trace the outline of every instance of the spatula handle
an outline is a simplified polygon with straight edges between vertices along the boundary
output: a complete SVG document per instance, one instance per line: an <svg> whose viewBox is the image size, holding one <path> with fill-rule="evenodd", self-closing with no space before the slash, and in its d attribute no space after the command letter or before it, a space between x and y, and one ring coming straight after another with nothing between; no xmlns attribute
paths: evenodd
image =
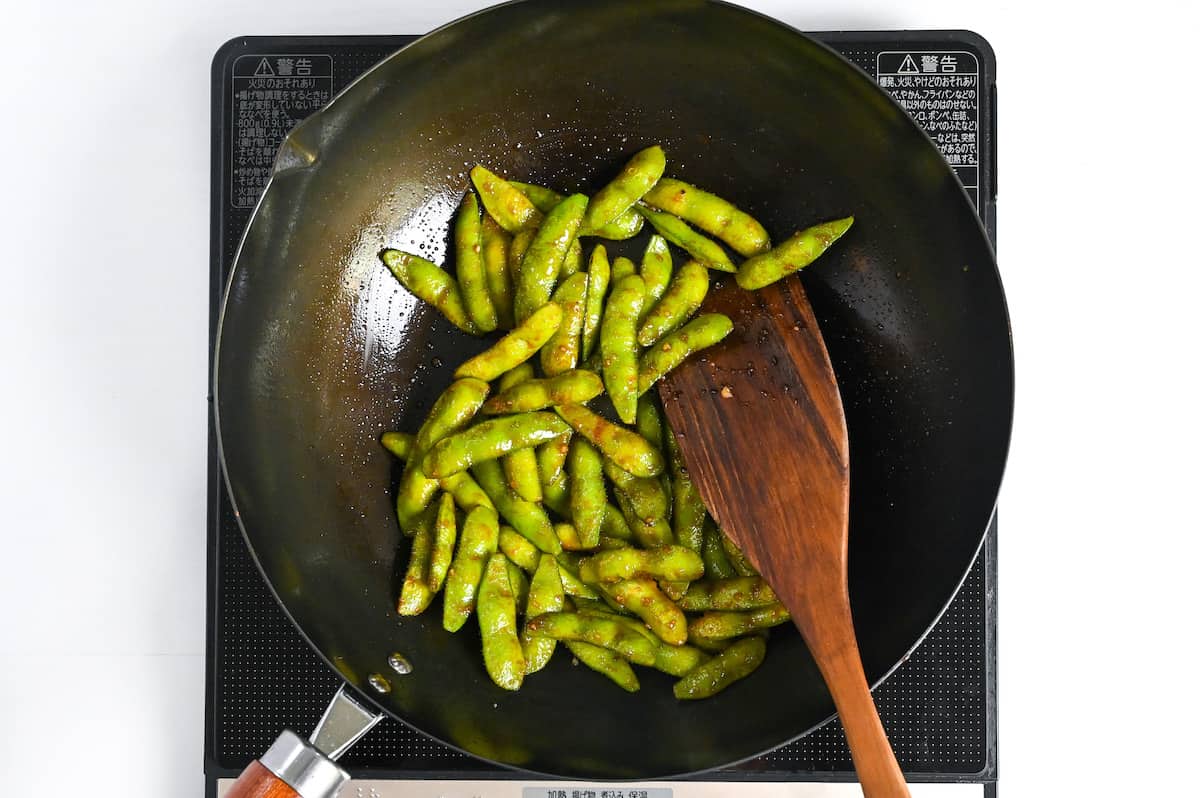
<svg viewBox="0 0 1200 798"><path fill-rule="evenodd" d="M868 798L908 798L910 794L881 722L866 679L848 610L843 621L848 631L830 636L835 644L809 644L837 707L864 795Z"/></svg>

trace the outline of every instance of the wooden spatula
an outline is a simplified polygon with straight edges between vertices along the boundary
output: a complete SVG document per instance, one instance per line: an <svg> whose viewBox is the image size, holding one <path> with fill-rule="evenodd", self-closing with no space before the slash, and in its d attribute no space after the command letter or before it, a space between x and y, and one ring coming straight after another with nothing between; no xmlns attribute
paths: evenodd
<svg viewBox="0 0 1200 798"><path fill-rule="evenodd" d="M665 379L660 389L666 414L677 436L688 471L718 524L745 553L785 604L821 671L838 710L864 793L868 798L890 798L910 795L876 711L862 666L851 618L847 576L849 469L847 430L837 383L822 336L799 279L793 276L756 292L743 291L730 279L709 295L704 310L724 313L733 321L733 331L722 343L688 360Z"/></svg>

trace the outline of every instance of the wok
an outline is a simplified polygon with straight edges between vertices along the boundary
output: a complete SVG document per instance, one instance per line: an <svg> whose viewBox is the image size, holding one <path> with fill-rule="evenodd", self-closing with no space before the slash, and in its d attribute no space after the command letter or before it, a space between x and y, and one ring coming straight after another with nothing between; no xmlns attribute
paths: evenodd
<svg viewBox="0 0 1200 798"><path fill-rule="evenodd" d="M851 443L850 580L854 616L868 679L880 680L915 646L951 599L979 548L994 506L1009 438L1013 379L1009 327L994 257L970 201L931 142L869 78L826 47L770 19L731 5L699 0L624 0L594 4L530 0L489 9L435 31L384 60L288 137L238 252L220 319L214 393L223 471L249 547L283 608L319 655L384 711L434 738L496 763L563 777L629 779L692 773L752 757L806 733L832 715L832 702L796 631L777 630L760 671L712 700L680 704L671 696L669 676L643 671L641 692L628 695L561 654L514 695L494 687L483 670L474 624L453 635L441 630L439 600L427 615L403 620L393 610L408 551L390 507L398 466L377 442L384 429L414 430L458 363L488 345L457 331L400 287L377 257L389 245L443 259L450 218L477 161L513 177L565 190L595 191L635 149L661 142L668 155L668 172L721 194L758 217L777 240L815 221L855 214L852 231L802 278L830 351L845 405ZM387 663L394 652L412 662L412 673L400 676ZM368 686L372 673L386 678L386 694ZM644 237L611 252L638 252Z"/></svg>

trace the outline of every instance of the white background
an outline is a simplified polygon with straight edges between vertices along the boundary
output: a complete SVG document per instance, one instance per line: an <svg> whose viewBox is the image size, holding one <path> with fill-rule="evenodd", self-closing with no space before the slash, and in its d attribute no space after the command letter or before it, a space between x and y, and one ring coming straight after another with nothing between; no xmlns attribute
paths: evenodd
<svg viewBox="0 0 1200 798"><path fill-rule="evenodd" d="M0 553L0 781L8 794L24 794L38 784L113 796L198 796L202 783L210 57L222 42L239 34L422 32L485 4L294 0L78 3L42 0L9 5L4 13L0 268L3 544ZM1197 248L1194 3L1140 2L1118 13L1076 4L929 0L746 2L803 29L971 28L988 37L999 55L1000 144L999 257L1011 308L1018 368L1015 439L1001 502L1000 782L1005 795L1193 795L1196 700L1190 684L1197 606L1195 420Z"/></svg>

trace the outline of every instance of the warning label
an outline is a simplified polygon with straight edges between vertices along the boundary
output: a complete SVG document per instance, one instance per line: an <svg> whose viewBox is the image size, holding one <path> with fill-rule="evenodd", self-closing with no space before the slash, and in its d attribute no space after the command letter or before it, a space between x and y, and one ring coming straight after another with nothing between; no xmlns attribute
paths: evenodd
<svg viewBox="0 0 1200 798"><path fill-rule="evenodd" d="M980 149L980 121L979 60L973 53L962 51L890 51L878 53L876 60L876 77L879 84L922 126L937 145L974 201L978 205Z"/></svg>
<svg viewBox="0 0 1200 798"><path fill-rule="evenodd" d="M333 62L329 55L242 55L234 62L232 84L232 131L231 202L234 207L250 208L255 205L267 183L275 156L284 138L296 124L329 102L333 94Z"/></svg>

